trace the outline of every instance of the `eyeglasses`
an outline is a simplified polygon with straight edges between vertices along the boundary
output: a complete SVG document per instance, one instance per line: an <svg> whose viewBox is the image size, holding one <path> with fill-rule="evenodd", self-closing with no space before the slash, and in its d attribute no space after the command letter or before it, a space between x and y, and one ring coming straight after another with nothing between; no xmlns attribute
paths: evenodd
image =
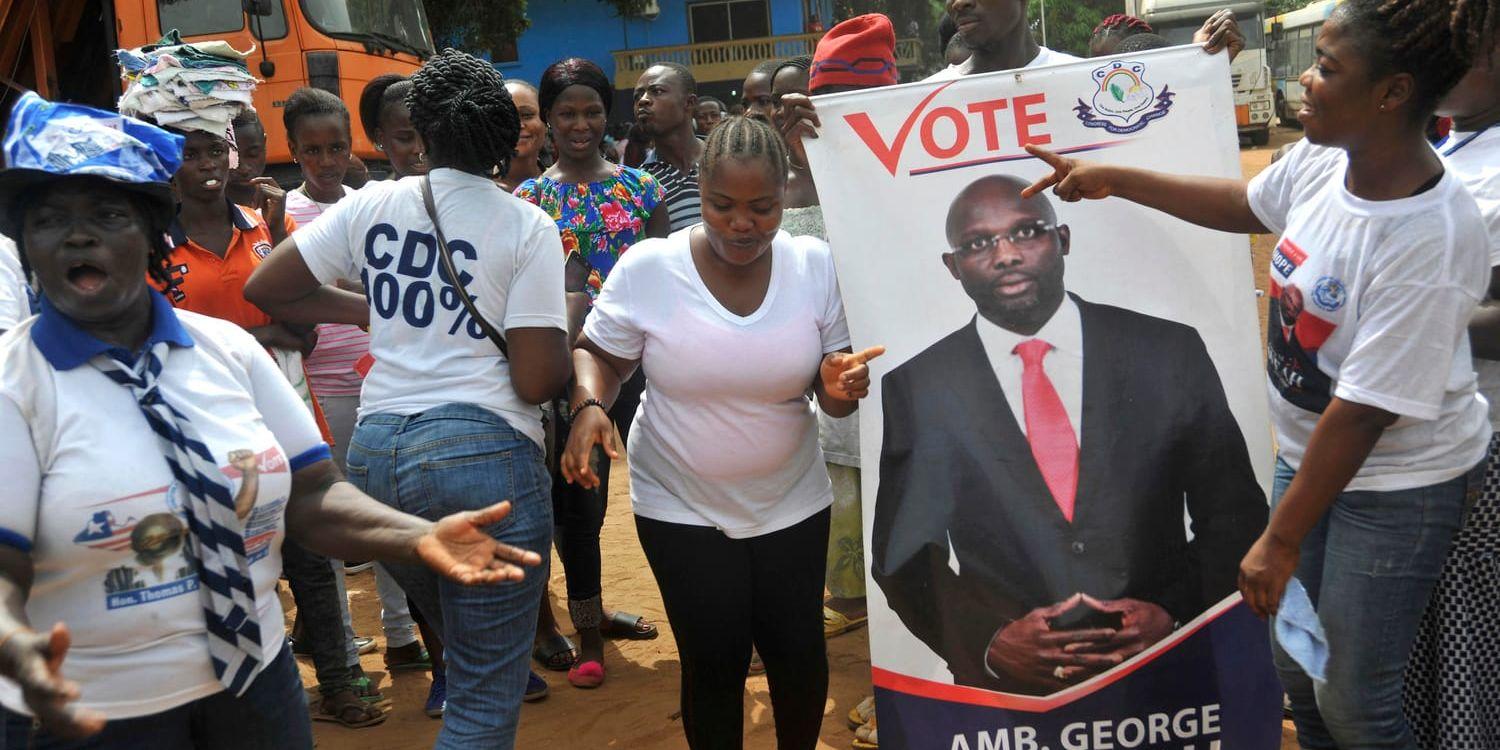
<svg viewBox="0 0 1500 750"><path fill-rule="evenodd" d="M996 249L1002 240L1009 242L1012 247L1019 249L1030 249L1039 247L1050 242L1057 227L1044 221L1037 221L1017 225L1005 233L978 236L962 241L953 248L958 255L968 257L991 252Z"/></svg>

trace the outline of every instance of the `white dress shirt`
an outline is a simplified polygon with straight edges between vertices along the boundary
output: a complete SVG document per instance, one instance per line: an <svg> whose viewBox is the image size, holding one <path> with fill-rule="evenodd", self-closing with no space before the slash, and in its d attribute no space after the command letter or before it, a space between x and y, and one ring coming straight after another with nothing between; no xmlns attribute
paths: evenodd
<svg viewBox="0 0 1500 750"><path fill-rule="evenodd" d="M1066 297L1050 320L1034 336L1023 336L997 326L982 315L978 316L977 331L1004 395L1022 433L1027 432L1022 385L1023 363L1020 356L1014 353L1015 346L1033 339L1041 339L1052 346L1043 359L1043 369L1060 397L1076 437L1081 442L1082 393L1083 381L1083 347L1080 312L1072 297Z"/></svg>

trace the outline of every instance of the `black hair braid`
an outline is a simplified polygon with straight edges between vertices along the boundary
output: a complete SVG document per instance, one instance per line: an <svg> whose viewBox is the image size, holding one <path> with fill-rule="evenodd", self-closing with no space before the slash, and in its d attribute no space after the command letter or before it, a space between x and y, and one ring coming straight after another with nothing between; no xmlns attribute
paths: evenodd
<svg viewBox="0 0 1500 750"><path fill-rule="evenodd" d="M406 76L393 73L386 73L371 79L362 90L358 106L362 129L369 140L376 141L375 132L380 128L380 119L385 106L387 106L386 94L394 85L408 80Z"/></svg>
<svg viewBox="0 0 1500 750"><path fill-rule="evenodd" d="M1454 43L1475 63L1489 53L1491 45L1496 41L1495 35L1500 25L1500 0L1456 0L1450 23L1450 29Z"/></svg>
<svg viewBox="0 0 1500 750"><path fill-rule="evenodd" d="M303 87L296 90L287 98L283 112L283 122L288 138L295 139L296 127L303 118L319 116L339 116L344 124L346 133L350 131L351 123L350 113L340 97L322 89L310 87Z"/></svg>
<svg viewBox="0 0 1500 750"><path fill-rule="evenodd" d="M800 55L784 59L773 74L773 78L786 68L793 68L805 72L809 72L812 62L812 57L809 55Z"/></svg>
<svg viewBox="0 0 1500 750"><path fill-rule="evenodd" d="M513 100L504 86L504 79L491 65L475 57L453 49L445 49L424 64L411 78L411 91L404 97L413 125L423 139L434 167L450 167L476 175L489 176L497 169L506 174L519 137L520 122Z"/></svg>
<svg viewBox="0 0 1500 750"><path fill-rule="evenodd" d="M780 68L784 61L781 59L770 59L757 64L752 70L750 75L755 76L762 75L770 77Z"/></svg>
<svg viewBox="0 0 1500 750"><path fill-rule="evenodd" d="M1361 51L1370 60L1372 75L1381 76L1399 72L1412 75L1416 87L1411 98L1412 121L1426 122L1443 96L1468 72L1474 51L1459 38L1458 0L1348 0L1335 11Z"/></svg>
<svg viewBox="0 0 1500 750"><path fill-rule="evenodd" d="M709 135L699 164L700 182L711 180L713 174L726 157L744 161L762 160L777 180L785 181L789 166L789 158L785 143L778 132L770 125L762 121L741 116L734 116L726 119Z"/></svg>

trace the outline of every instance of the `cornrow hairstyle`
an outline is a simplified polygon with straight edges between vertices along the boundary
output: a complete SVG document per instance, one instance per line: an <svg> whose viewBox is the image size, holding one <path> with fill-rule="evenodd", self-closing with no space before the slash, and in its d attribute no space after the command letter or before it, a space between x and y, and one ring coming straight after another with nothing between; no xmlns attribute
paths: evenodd
<svg viewBox="0 0 1500 750"><path fill-rule="evenodd" d="M1122 40L1115 49L1115 54L1125 54L1169 47L1171 43L1166 39L1154 33L1136 33Z"/></svg>
<svg viewBox="0 0 1500 750"><path fill-rule="evenodd" d="M570 86L579 85L592 89L600 98L607 118L610 112L613 95L613 89L607 76L597 64L584 58L574 57L557 61L547 68L542 75L538 89L538 99L541 118L545 121L553 105L562 92Z"/></svg>
<svg viewBox="0 0 1500 750"><path fill-rule="evenodd" d="M518 113L498 71L488 63L466 53L448 48L430 58L410 79L411 89L404 99L414 126L427 146L429 159L434 167L449 167L488 178L497 168L502 174L507 171L518 140L520 126Z"/></svg>
<svg viewBox="0 0 1500 750"><path fill-rule="evenodd" d="M776 129L762 121L742 116L734 116L725 119L708 137L699 165L700 184L710 180L717 169L726 158L741 161L762 160L776 180L785 182L790 164L787 149L784 141Z"/></svg>
<svg viewBox="0 0 1500 750"><path fill-rule="evenodd" d="M375 133L379 128L384 108L390 104L401 100L409 86L403 87L398 96L392 91L399 84L409 80L406 76L393 73L387 73L378 76L369 81L363 89L359 100L358 109L362 127L367 138L373 142L376 138ZM387 92L393 93L394 101L387 101Z"/></svg>
<svg viewBox="0 0 1500 750"><path fill-rule="evenodd" d="M695 78L689 69L685 65L670 61L664 61L651 64L652 68L658 67L665 68L673 72L683 86L683 95L695 95L697 91L697 83Z"/></svg>
<svg viewBox="0 0 1500 750"><path fill-rule="evenodd" d="M799 55L783 60L776 70L778 74L782 68L793 67L805 71L809 71L812 63L812 55Z"/></svg>
<svg viewBox="0 0 1500 750"><path fill-rule="evenodd" d="M751 76L762 75L769 77L773 77L775 72L780 68L784 61L781 59L769 59L758 64L752 69Z"/></svg>
<svg viewBox="0 0 1500 750"><path fill-rule="evenodd" d="M1411 75L1415 83L1410 112L1413 121L1426 122L1441 99L1468 71L1474 50L1457 36L1472 36L1468 33L1478 28L1481 37L1485 35L1482 26L1489 15L1487 6L1477 11L1477 7L1495 0L1347 0L1336 8L1333 15L1369 62L1372 79L1400 72Z"/></svg>
<svg viewBox="0 0 1500 750"><path fill-rule="evenodd" d="M293 92L286 101L283 113L283 122L288 138L295 139L296 128L299 121L306 117L325 116L337 116L341 118L348 133L351 126L350 113L341 98L325 90L311 87L302 87Z"/></svg>

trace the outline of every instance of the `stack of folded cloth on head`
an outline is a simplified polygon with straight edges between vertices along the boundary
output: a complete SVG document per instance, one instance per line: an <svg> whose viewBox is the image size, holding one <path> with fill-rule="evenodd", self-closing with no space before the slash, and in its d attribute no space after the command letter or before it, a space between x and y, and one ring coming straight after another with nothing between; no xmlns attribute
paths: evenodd
<svg viewBox="0 0 1500 750"><path fill-rule="evenodd" d="M251 107L253 89L259 81L250 75L244 61L248 53L235 50L227 42L218 40L192 44L184 44L175 30L154 44L131 50L117 50L116 54L127 88L118 105L120 113L153 121L161 126L179 130L198 130L232 138L231 120Z"/></svg>

